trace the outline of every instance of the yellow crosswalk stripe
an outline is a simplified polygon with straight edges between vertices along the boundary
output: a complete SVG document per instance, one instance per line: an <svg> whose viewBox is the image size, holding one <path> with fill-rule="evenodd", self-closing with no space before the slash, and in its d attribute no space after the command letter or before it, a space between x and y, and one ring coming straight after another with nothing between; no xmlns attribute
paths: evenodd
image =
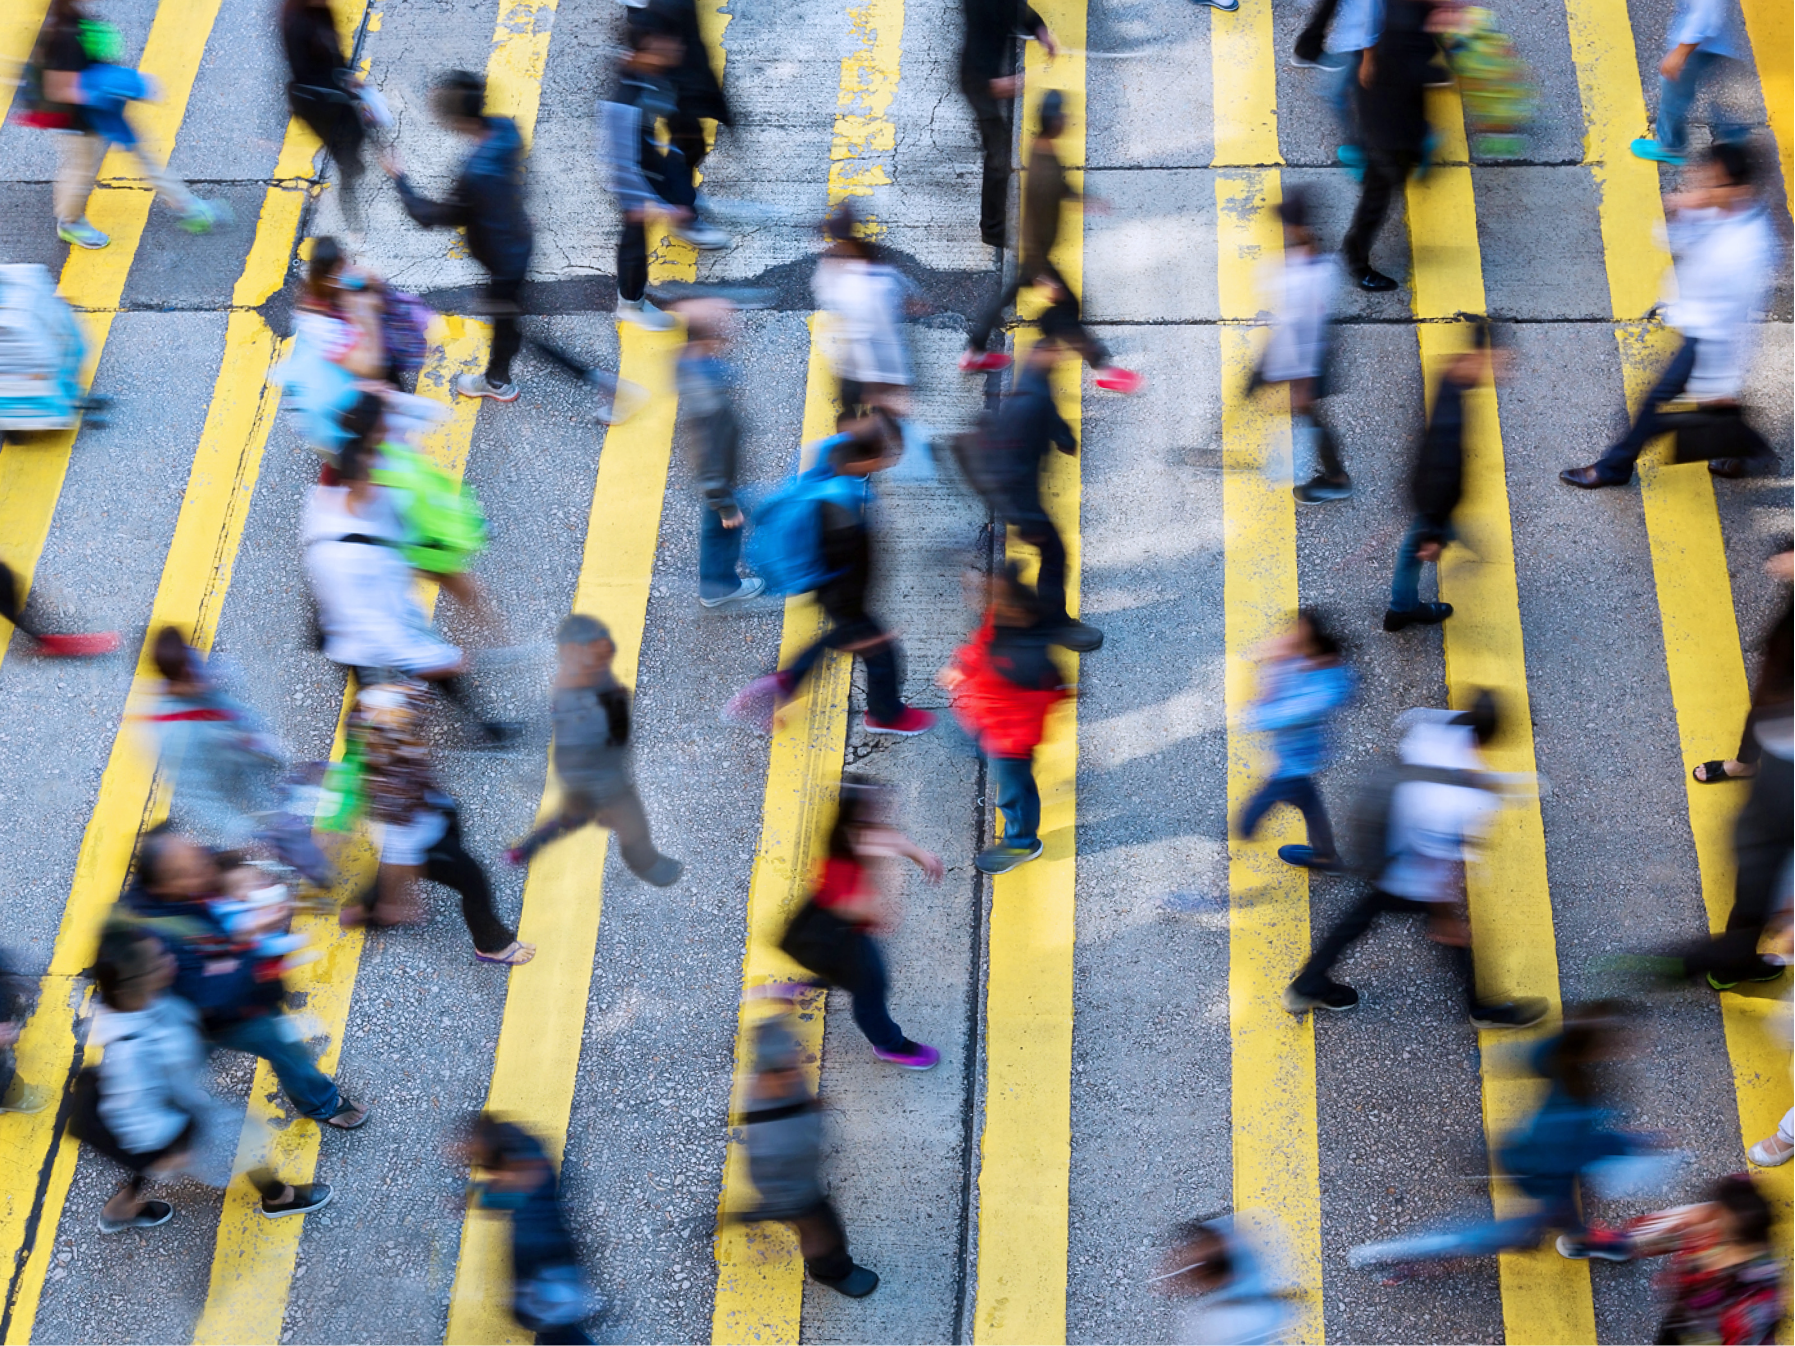
<svg viewBox="0 0 1795 1346"><path fill-rule="evenodd" d="M1062 1343L1066 1338L1075 933L1077 702L1069 697L1051 711L1033 761L1041 802L1042 858L993 879L988 936L985 1037L985 1114L979 1154L977 1281L973 1331L977 1343ZM1035 8L1067 51L1050 63L1039 43L1026 44L1024 134L1037 123L1035 110L1048 88L1065 93L1066 125L1057 147L1063 162L1080 171L1085 163L1086 0L1048 0ZM1042 485L1042 499L1065 544L1067 612L1078 615L1081 566L1081 477L1078 457L1050 453ZM1083 290L1083 221L1080 203L1067 201L1053 259L1075 294ZM1052 384L1056 405L1077 436L1082 426L1082 368L1068 359L1054 369ZM1067 654L1067 668L1076 678L1077 656Z"/></svg>
<svg viewBox="0 0 1795 1346"><path fill-rule="evenodd" d="M154 192L126 175L138 165L119 148L106 154L89 207L89 220L112 238L110 246L97 252L72 247L60 277L59 294L83 313L80 322L89 348L79 377L84 388L91 385L154 200ZM34 438L28 446L9 444L0 450L0 556L16 573L24 599L47 538L80 426ZM165 156L171 152L221 0L160 0L138 67L162 86L162 101L134 106L131 116L147 153ZM0 660L4 659L11 626L0 619Z"/></svg>
<svg viewBox="0 0 1795 1346"><path fill-rule="evenodd" d="M1465 705L1480 687L1492 690L1500 700L1504 729L1484 751L1494 771L1532 774L1536 769L1504 456L1495 390L1487 385L1467 393L1464 498L1455 518L1461 544L1448 549L1440 569L1441 596L1454 606L1454 616L1443 625L1448 697L1454 705ZM1443 133L1437 162L1423 181L1407 186L1407 212L1414 267L1412 286L1422 366L1430 381L1445 361L1465 347L1464 325L1449 321L1460 314L1486 311L1475 200L1461 111L1455 91L1430 96L1429 121ZM1485 995L1535 995L1551 1001L1554 1022L1560 1005L1557 959L1542 817L1537 796L1504 807L1491 831L1484 860L1467 868L1467 887L1480 987ZM1594 1342L1595 1328L1587 1263L1562 1259L1550 1248L1501 1255L1500 1274L1506 1340L1512 1344ZM1539 1085L1493 1068L1488 1050L1483 1056L1484 1121L1491 1148L1530 1114L1540 1099ZM1520 1212L1527 1203L1505 1183L1497 1183L1492 1196L1498 1217Z"/></svg>
<svg viewBox="0 0 1795 1346"><path fill-rule="evenodd" d="M1688 812L1706 910L1713 930L1721 931L1731 907L1735 874L1731 827L1747 788L1700 785L1689 774L1699 762L1733 757L1750 699L1712 478L1703 463L1673 465L1665 461L1662 442L1641 456L1639 478L1684 771ZM1567 13L1587 129L1585 158L1598 180L1605 261L1627 405L1635 413L1675 342L1668 330L1638 321L1655 300L1667 259L1655 239L1664 221L1657 168L1627 155L1626 142L1643 111L1626 0L1567 0ZM1767 1019L1787 1006L1778 998L1723 994L1718 999L1735 1081L1742 1144L1751 1144L1773 1132L1790 1100L1789 1054ZM1779 1211L1785 1238L1791 1212L1791 1169L1760 1170L1759 1185ZM1767 105L1772 99L1772 77L1760 65Z"/></svg>
<svg viewBox="0 0 1795 1346"><path fill-rule="evenodd" d="M189 632L196 647L209 649L226 593L278 397L267 378L283 347L255 310L281 287L307 194L304 181L319 144L301 122L290 123L242 272L234 288L222 362L153 605L139 671L150 674L150 644L156 632L169 623ZM45 1083L66 1080L76 1051L70 996L79 993L79 973L90 961L99 921L122 887L137 834L151 807L155 767L128 723L116 735L78 858L47 978L17 1051L22 1076ZM9 1342L30 1337L54 1233L72 1180L78 1145L70 1138L57 1143L58 1116L50 1112L14 1119L0 1155L0 1259L19 1268L10 1284L1 1336Z"/></svg>
<svg viewBox="0 0 1795 1346"><path fill-rule="evenodd" d="M48 7L49 0L14 0L7 13L0 17L0 125L4 125L18 86L14 82L20 68L30 55L40 32Z"/></svg>
<svg viewBox="0 0 1795 1346"><path fill-rule="evenodd" d="M1232 14L1214 13L1211 22L1218 284L1222 394L1224 579L1229 818L1237 816L1265 774L1261 744L1237 728L1255 690L1254 651L1286 630L1298 605L1295 508L1287 470L1266 472L1292 454L1286 396L1269 388L1250 398L1243 395L1257 356L1250 327L1260 312L1258 267L1282 254L1282 231L1271 210L1281 201L1281 178L1279 165L1272 17L1263 7L1243 7ZM1302 840L1300 824L1283 809L1267 820L1253 841L1230 841L1230 1007L1234 1210L1270 1213L1288 1247L1290 1284L1301 1297L1293 1337L1310 1343L1323 1340L1320 1194L1313 1016L1293 1017L1279 1003L1283 984L1308 957L1312 943L1308 873L1277 859L1277 846Z"/></svg>
<svg viewBox="0 0 1795 1346"><path fill-rule="evenodd" d="M1786 203L1795 212L1795 10L1784 0L1740 0L1770 127L1774 138L1781 167Z"/></svg>

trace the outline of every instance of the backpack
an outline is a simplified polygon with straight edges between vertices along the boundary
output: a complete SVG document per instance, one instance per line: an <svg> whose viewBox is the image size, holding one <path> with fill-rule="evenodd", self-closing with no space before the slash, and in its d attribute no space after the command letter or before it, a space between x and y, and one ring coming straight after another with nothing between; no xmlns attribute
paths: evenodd
<svg viewBox="0 0 1795 1346"><path fill-rule="evenodd" d="M400 492L399 511L411 536L399 547L408 565L431 574L459 573L487 545L488 533L484 512L473 490L411 448L389 442L381 446L379 465L371 472L372 481Z"/></svg>
<svg viewBox="0 0 1795 1346"><path fill-rule="evenodd" d="M1507 159L1519 158L1526 150L1526 130L1535 118L1540 97L1530 69L1517 53L1511 38L1495 26L1495 15L1486 8L1471 5L1462 12L1468 28L1445 38L1449 65L1459 84L1471 150L1480 157Z"/></svg>
<svg viewBox="0 0 1795 1346"><path fill-rule="evenodd" d="M1486 774L1467 770L1416 765L1389 759L1376 763L1359 782L1348 813L1343 857L1352 871L1375 883L1390 855L1389 834L1393 797L1398 786L1416 781L1497 791L1496 782Z"/></svg>
<svg viewBox="0 0 1795 1346"><path fill-rule="evenodd" d="M850 510L863 506L868 491L865 478L838 476L827 459L834 437L820 443L817 464L800 472L766 498L755 513L755 526L747 541L748 561L773 595L791 595L815 591L838 576L826 565L822 548L822 506L830 502Z"/></svg>
<svg viewBox="0 0 1795 1346"><path fill-rule="evenodd" d="M428 326L433 313L416 295L388 288L384 291L382 311L382 338L389 359L399 373L412 373L421 369L428 351Z"/></svg>

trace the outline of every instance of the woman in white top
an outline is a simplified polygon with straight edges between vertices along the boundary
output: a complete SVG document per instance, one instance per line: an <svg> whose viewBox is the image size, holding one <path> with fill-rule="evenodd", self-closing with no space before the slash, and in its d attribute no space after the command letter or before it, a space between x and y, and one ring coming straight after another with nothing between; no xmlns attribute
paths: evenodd
<svg viewBox="0 0 1795 1346"><path fill-rule="evenodd" d="M840 384L843 409L853 415L857 406L882 408L900 418L907 413L912 372L903 326L914 299L914 287L900 271L881 259L877 246L855 232L858 225L851 203L843 202L824 223L829 243L811 283L817 306L826 313L825 355Z"/></svg>

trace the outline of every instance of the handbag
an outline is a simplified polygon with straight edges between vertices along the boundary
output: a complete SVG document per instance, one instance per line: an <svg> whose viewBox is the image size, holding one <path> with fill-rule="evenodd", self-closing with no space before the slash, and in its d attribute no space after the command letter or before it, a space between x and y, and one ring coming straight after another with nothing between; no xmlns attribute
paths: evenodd
<svg viewBox="0 0 1795 1346"><path fill-rule="evenodd" d="M1736 406L1661 413L1661 426L1675 435L1673 462L1680 463L1725 459L1757 460L1773 456L1768 442L1744 420L1742 410Z"/></svg>
<svg viewBox="0 0 1795 1346"><path fill-rule="evenodd" d="M816 904L814 900L807 900L794 916L780 942L780 948L797 963L815 973L828 977L845 961L846 951L858 932L855 926L833 912Z"/></svg>

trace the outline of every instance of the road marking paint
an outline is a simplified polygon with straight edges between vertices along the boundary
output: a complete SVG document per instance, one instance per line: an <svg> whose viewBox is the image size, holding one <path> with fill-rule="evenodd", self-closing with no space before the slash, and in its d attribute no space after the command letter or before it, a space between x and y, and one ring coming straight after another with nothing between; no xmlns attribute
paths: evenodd
<svg viewBox="0 0 1795 1346"><path fill-rule="evenodd" d="M153 191L117 189L130 183L121 173L136 162L114 147L102 162L100 181L89 202L89 220L112 237L110 247L95 251L71 247L60 278L59 293L82 314L79 320L88 348L79 379L84 390L91 385L154 200ZM68 430L33 437L29 444L8 443L0 451L0 554L18 577L21 602L26 597L50 529L80 424ZM221 0L161 0L137 68L162 85L161 102L138 105L131 115L148 152L166 156L172 149ZM10 625L0 618L0 660L4 659L11 635Z"/></svg>
<svg viewBox="0 0 1795 1346"><path fill-rule="evenodd" d="M1536 769L1503 446L1495 390L1485 385L1467 394L1464 499L1454 520L1463 545L1449 549L1440 568L1441 595L1456 611L1443 628L1448 700L1462 707L1480 687L1497 693L1507 728L1484 752L1494 770L1531 775ZM1464 347L1462 325L1438 320L1486 312L1473 183L1457 94L1436 90L1429 121L1443 133L1438 159L1424 180L1407 186L1407 213L1414 267L1412 285L1421 361L1429 385L1445 360ZM1553 1024L1560 1010L1556 947L1540 805L1534 797L1505 806L1491 830L1483 862L1468 868L1467 885L1480 986L1487 995L1541 995L1551 1001ZM1588 1263L1560 1258L1549 1245L1536 1251L1504 1253L1499 1260L1506 1340L1512 1345L1596 1341ZM1542 1092L1536 1081L1508 1076L1491 1066L1492 1052L1483 1053L1484 1125L1491 1150L1534 1111ZM1491 1189L1497 1216L1519 1213L1528 1205L1503 1181ZM1514 1034L1483 1034L1485 1048Z"/></svg>
<svg viewBox="0 0 1795 1346"><path fill-rule="evenodd" d="M14 0L10 14L0 19L0 126L5 124L17 85L13 82L19 69L30 56L40 32L48 7L48 0Z"/></svg>
<svg viewBox="0 0 1795 1346"><path fill-rule="evenodd" d="M1782 171L1786 204L1795 212L1795 12L1785 0L1741 0L1741 7L1753 54L1769 125L1774 138Z"/></svg>
<svg viewBox="0 0 1795 1346"><path fill-rule="evenodd" d="M1695 782L1690 774L1697 763L1734 756L1750 698L1712 478L1703 464L1671 465L1665 461L1666 439L1641 456L1639 478L1682 758L1689 820L1710 927L1720 932L1730 911L1735 877L1731 827L1749 787L1712 787ZM1643 116L1632 31L1625 0L1566 0L1586 127L1586 158L1598 180L1606 266L1627 406L1636 413L1673 346L1672 334L1660 325L1637 322L1654 302L1666 259L1655 239L1663 220L1657 168L1626 153L1626 141ZM1734 1076L1742 1144L1750 1144L1773 1132L1789 1100L1788 1048L1770 1035L1766 1018L1781 1001L1727 994L1718 998ZM1781 1212L1780 1229L1786 1231L1791 1213L1791 1169L1759 1171L1760 1187ZM1634 181L1618 192L1601 160L1622 164ZM1773 77L1763 73L1766 103L1772 102ZM1787 121L1778 133L1787 152ZM1784 62L1789 44L1785 11Z"/></svg>
<svg viewBox="0 0 1795 1346"><path fill-rule="evenodd" d="M1239 728L1256 688L1255 650L1286 631L1299 604L1295 510L1288 465L1291 447L1287 397L1273 388L1243 396L1258 355L1251 327L1261 311L1258 269L1282 253L1282 234L1272 210L1281 199L1281 178L1279 164L1274 38L1269 10L1248 7L1211 17L1216 163L1217 248L1222 398L1226 664L1230 818L1237 816L1266 774L1262 739ZM1300 821L1283 809L1266 821L1254 841L1230 840L1230 1002L1233 1196L1236 1212L1267 1212L1276 1220L1288 1251L1290 1279L1301 1295L1296 1340L1323 1341L1320 1184L1313 1016L1292 1016L1279 1003L1283 986L1312 950L1308 873L1277 859L1277 847L1304 839Z"/></svg>
<svg viewBox="0 0 1795 1346"><path fill-rule="evenodd" d="M1062 1343L1066 1338L1071 1084L1075 939L1077 701L1067 698L1051 712L1033 762L1041 800L1042 858L992 879L986 989L984 1127L980 1142L974 1340L979 1343ZM1066 130L1057 144L1064 163L1081 168L1085 161L1086 0L1050 0L1035 8L1067 51L1050 63L1038 42L1025 44L1026 127L1034 125L1039 101L1049 87L1066 93ZM1081 561L1081 495L1079 459L1050 453L1041 496L1066 546L1068 612L1079 613ZM1054 261L1075 293L1082 292L1083 218L1079 202L1066 202ZM1069 359L1054 369L1052 384L1057 407L1078 436L1082 421L1082 367ZM1077 655L1067 655L1069 669L1076 677Z"/></svg>

